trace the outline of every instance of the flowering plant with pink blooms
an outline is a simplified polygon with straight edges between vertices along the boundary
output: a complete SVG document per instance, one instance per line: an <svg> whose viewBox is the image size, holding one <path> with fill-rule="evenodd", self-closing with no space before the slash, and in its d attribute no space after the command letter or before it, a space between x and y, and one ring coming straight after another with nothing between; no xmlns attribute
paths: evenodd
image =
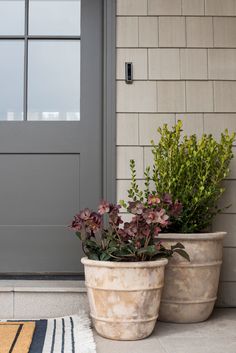
<svg viewBox="0 0 236 353"><path fill-rule="evenodd" d="M160 231L168 226L170 218L165 209L161 207L163 200L154 195L150 195L147 205L139 201L129 202L127 206L127 210L131 215L131 220L128 222L123 222L120 213L121 205L115 205L104 201L99 205L97 213L86 208L75 216L70 227L76 234L82 242L82 247L84 252L89 259L105 261L130 261L130 262L155 260L162 257L170 257L175 252L189 260L188 254L186 253L182 244L178 243L167 250L158 239L158 235ZM108 218L107 222L104 222L104 218Z"/></svg>
<svg viewBox="0 0 236 353"><path fill-rule="evenodd" d="M144 173L145 177L145 190L140 190L136 177L136 173L135 162L134 160L130 160L131 179L131 185L128 191L128 197L134 202L138 202L143 203L145 207L149 207L158 204L159 209L163 209L168 216L168 222L166 226L161 229L162 232L171 232L175 226L176 222L181 218L183 209L182 203L177 199L173 200L172 196L168 193L157 193L157 191L150 191L150 184L151 180L149 172L150 172L149 166ZM120 200L121 206L128 210L128 204L124 200Z"/></svg>

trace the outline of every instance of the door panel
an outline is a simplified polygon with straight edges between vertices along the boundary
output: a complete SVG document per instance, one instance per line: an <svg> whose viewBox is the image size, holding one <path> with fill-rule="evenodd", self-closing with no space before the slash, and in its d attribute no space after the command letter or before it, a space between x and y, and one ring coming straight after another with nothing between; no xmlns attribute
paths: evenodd
<svg viewBox="0 0 236 353"><path fill-rule="evenodd" d="M80 262L82 254L81 245L72 232L67 227L76 211L84 207L95 208L102 197L102 77L102 50L103 45L102 36L102 0L81 0L81 47L80 92L77 92L80 99L80 121L0 121L0 273L35 273L39 272L56 273L78 273L83 271ZM59 82L61 91L67 94L66 87L61 87L63 82ZM57 103L60 110L61 101ZM37 76L34 83L37 87ZM73 92L78 90L79 85Z"/></svg>
<svg viewBox="0 0 236 353"><path fill-rule="evenodd" d="M23 226L0 226L1 236L1 273L28 273L32 274L43 273L51 273L55 274L60 273L78 273L80 268L78 267L81 255L80 250L81 248L77 238L72 236L71 231L65 226Z"/></svg>
<svg viewBox="0 0 236 353"><path fill-rule="evenodd" d="M79 208L79 180L80 176L79 163L79 155L63 154L12 154L8 155L0 155L1 174L0 193L0 200L6 200L0 203L0 224L15 225L65 225Z"/></svg>

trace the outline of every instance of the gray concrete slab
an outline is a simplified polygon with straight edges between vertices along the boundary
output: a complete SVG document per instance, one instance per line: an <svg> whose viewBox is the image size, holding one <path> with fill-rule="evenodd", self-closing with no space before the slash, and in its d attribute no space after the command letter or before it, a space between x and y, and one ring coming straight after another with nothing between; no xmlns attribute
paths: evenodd
<svg viewBox="0 0 236 353"><path fill-rule="evenodd" d="M130 342L121 342L108 340L100 337L95 333L95 338L97 345L97 353L236 353L236 309L229 308L231 309L216 309L210 319L206 322L195 324L174 324L158 322L157 323L154 333L148 338L142 341Z"/></svg>

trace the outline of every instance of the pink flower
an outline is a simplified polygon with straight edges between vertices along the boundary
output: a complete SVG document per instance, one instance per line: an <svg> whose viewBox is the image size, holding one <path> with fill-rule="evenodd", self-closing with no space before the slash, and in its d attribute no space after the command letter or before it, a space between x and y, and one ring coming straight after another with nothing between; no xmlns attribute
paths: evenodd
<svg viewBox="0 0 236 353"><path fill-rule="evenodd" d="M143 215L143 216L147 224L159 224L164 226L168 224L167 220L169 219L169 216L166 214L164 209L162 209L159 211L154 210L150 209L146 209Z"/></svg>
<svg viewBox="0 0 236 353"><path fill-rule="evenodd" d="M159 234L159 233L161 230L161 228L157 226L154 228L154 238L157 238Z"/></svg>
<svg viewBox="0 0 236 353"><path fill-rule="evenodd" d="M144 237L146 237L150 236L150 233L151 231L149 226L145 226L145 227L141 229L141 232Z"/></svg>
<svg viewBox="0 0 236 353"><path fill-rule="evenodd" d="M77 216L75 216L70 227L72 229L75 231L80 231L82 228L82 224L81 219Z"/></svg>
<svg viewBox="0 0 236 353"><path fill-rule="evenodd" d="M162 209L158 212L157 213L157 223L158 223L164 226L168 225L168 221L169 217L166 213L167 212L163 209Z"/></svg>
<svg viewBox="0 0 236 353"><path fill-rule="evenodd" d="M93 212L91 215L91 227L93 231L96 231L100 229L101 225L101 216L97 213Z"/></svg>
<svg viewBox="0 0 236 353"><path fill-rule="evenodd" d="M144 206L141 202L137 201L133 202L129 202L129 204L128 211L133 214L140 215L143 213Z"/></svg>
<svg viewBox="0 0 236 353"><path fill-rule="evenodd" d="M109 223L112 225L114 225L118 227L120 224L123 224L123 222L120 216L116 215L110 215L109 219Z"/></svg>
<svg viewBox="0 0 236 353"><path fill-rule="evenodd" d="M169 193L165 193L163 196L163 202L168 205L171 205L172 203L172 198L170 194Z"/></svg>
<svg viewBox="0 0 236 353"><path fill-rule="evenodd" d="M146 209L143 215L143 216L147 224L157 223L157 211L154 211L150 209Z"/></svg>
<svg viewBox="0 0 236 353"><path fill-rule="evenodd" d="M80 212L79 217L83 220L85 221L89 219L91 215L91 211L87 208L86 208Z"/></svg>
<svg viewBox="0 0 236 353"><path fill-rule="evenodd" d="M125 222L124 227L124 231L126 234L128 236L132 238L133 237L135 237L138 231L136 224L131 223L133 222L128 223L130 222Z"/></svg>
<svg viewBox="0 0 236 353"><path fill-rule="evenodd" d="M119 215L119 211L121 207L121 206L111 204L110 207L109 219L109 223L113 226L119 227L120 224L123 224L123 222L120 216Z"/></svg>
<svg viewBox="0 0 236 353"><path fill-rule="evenodd" d="M109 213L110 211L110 203L109 203L106 201L102 201L98 208L98 212L100 215L104 215L105 213Z"/></svg>
<svg viewBox="0 0 236 353"><path fill-rule="evenodd" d="M148 205L156 205L160 203L160 198L156 195L149 195L148 198Z"/></svg>

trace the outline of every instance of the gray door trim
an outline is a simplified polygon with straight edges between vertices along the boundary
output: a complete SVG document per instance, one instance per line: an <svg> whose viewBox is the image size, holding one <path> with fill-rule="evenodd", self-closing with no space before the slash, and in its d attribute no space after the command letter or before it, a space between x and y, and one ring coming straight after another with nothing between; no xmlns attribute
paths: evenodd
<svg viewBox="0 0 236 353"><path fill-rule="evenodd" d="M103 11L104 17L104 38L103 51L104 55L103 64L103 68L104 72L103 77L103 198L111 202L116 202L116 0L104 0L104 7Z"/></svg>

